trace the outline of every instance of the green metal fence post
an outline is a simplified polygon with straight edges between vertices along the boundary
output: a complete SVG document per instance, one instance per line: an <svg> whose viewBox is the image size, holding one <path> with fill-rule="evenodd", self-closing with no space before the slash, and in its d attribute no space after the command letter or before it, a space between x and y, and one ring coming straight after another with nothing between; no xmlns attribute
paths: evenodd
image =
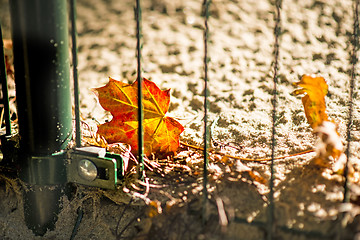
<svg viewBox="0 0 360 240"><path fill-rule="evenodd" d="M68 146L72 133L72 123L69 72L67 9L66 0L10 0L16 88L16 93L18 109L19 133L21 137L20 146L20 159L21 169L20 176L23 181L28 184L30 190L24 192L24 200L25 220L29 228L33 230L35 234L42 235L49 229L53 229L60 209L60 202L65 190L66 180L65 154L60 152Z"/></svg>

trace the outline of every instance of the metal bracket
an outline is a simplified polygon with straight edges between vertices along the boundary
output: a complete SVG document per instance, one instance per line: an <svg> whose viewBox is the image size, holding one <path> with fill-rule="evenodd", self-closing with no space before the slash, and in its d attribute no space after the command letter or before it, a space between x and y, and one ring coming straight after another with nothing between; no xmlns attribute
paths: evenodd
<svg viewBox="0 0 360 240"><path fill-rule="evenodd" d="M108 189L115 189L119 178L120 180L124 175L123 159L121 155L106 152L106 149L98 147L82 147L56 153L49 156L32 156L28 157L22 156L29 160L19 162L18 159L21 155L15 146L16 142L11 140L11 138L6 136L1 136L1 149L3 153L3 161L0 160L0 165L15 168L16 165L23 164L20 168L19 177L25 182L30 184L53 185L69 182Z"/></svg>
<svg viewBox="0 0 360 240"><path fill-rule="evenodd" d="M108 189L115 189L117 184L118 177L123 177L123 160L121 156L122 155L107 153L104 148L96 147L83 147L68 151L67 164L67 181L80 184Z"/></svg>

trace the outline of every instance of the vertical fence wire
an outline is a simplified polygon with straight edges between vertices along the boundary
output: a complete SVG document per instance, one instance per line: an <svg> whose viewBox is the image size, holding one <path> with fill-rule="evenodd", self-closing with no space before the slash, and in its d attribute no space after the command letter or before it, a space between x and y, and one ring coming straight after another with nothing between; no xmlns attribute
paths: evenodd
<svg viewBox="0 0 360 240"><path fill-rule="evenodd" d="M351 73L349 94L348 111L347 133L346 134L347 142L347 146L345 152L347 160L345 165L344 174L345 179L344 186L344 196L343 201L344 203L349 202L348 181L348 166L350 159L351 155L350 144L351 146L352 134L351 132L353 124L352 122L353 116L353 103L355 83L356 73L356 65L358 61L357 54L359 46L359 7L359 0L355 0L354 5L354 16L353 33L351 42L353 47L351 55L351 65L352 63Z"/></svg>
<svg viewBox="0 0 360 240"><path fill-rule="evenodd" d="M144 150L143 133L143 117L144 119L143 112L143 95L142 86L143 80L141 74L142 70L141 65L141 50L142 46L141 42L142 36L142 29L141 24L142 20L141 11L141 2L140 0L136 0L135 14L136 22L136 36L137 42L136 46L137 68L137 73L138 101L138 155L140 166L140 175L141 179L143 177L144 165L144 158L143 154Z"/></svg>
<svg viewBox="0 0 360 240"><path fill-rule="evenodd" d="M77 16L76 11L76 0L70 0L70 11L71 27L72 49L73 74L74 88L74 101L75 123L75 131L76 147L81 147L81 138L80 117L80 107L79 92L78 71L78 67L77 46L77 35L76 20Z"/></svg>
<svg viewBox="0 0 360 240"><path fill-rule="evenodd" d="M208 98L209 94L208 79L208 64L209 60L208 55L208 45L209 29L208 25L209 13L209 6L212 0L204 0L203 4L204 16L204 73L204 137L204 156L203 187L203 199L204 197L203 206L203 211L202 215L203 223L205 223L206 210L206 206L208 197L207 185L208 179L208 173L207 169L208 165L208 150L210 143L210 138L208 122L208 109L209 105Z"/></svg>
<svg viewBox="0 0 360 240"><path fill-rule="evenodd" d="M0 79L2 87L3 98L4 112L5 123L6 129L6 134L7 136L11 135L11 124L10 113L9 98L7 80L7 72L6 67L4 49L2 32L1 23L0 21L0 68L1 66L0 73ZM1 121L0 125L2 125Z"/></svg>
<svg viewBox="0 0 360 240"><path fill-rule="evenodd" d="M270 240L274 238L273 234L275 226L274 215L274 160L275 156L276 136L276 124L277 94L278 68L279 48L279 39L281 32L281 8L282 0L275 0L275 14L274 16L275 20L274 37L275 35L274 52L273 86L272 113L272 127L271 148L271 152L270 179L269 186L270 190L269 197L269 203L268 218L267 222L268 226L267 230L267 239Z"/></svg>

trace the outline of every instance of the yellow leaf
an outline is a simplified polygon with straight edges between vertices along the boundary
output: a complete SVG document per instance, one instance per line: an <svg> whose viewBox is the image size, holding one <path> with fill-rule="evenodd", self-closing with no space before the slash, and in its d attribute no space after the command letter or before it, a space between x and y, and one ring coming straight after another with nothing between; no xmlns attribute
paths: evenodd
<svg viewBox="0 0 360 240"><path fill-rule="evenodd" d="M303 75L301 81L293 84L302 88L296 90L291 94L295 95L306 94L302 97L302 101L304 106L305 114L307 118L308 122L313 129L322 124L323 121L328 121L328 117L325 111L326 110L325 99L328 89L328 85L323 77L314 77L307 75Z"/></svg>
<svg viewBox="0 0 360 240"><path fill-rule="evenodd" d="M337 129L338 127L334 121L329 120L326 111L325 99L328 89L328 85L323 77L315 77L307 75L303 75L302 80L294 84L302 88L293 91L293 95L305 94L302 99L306 116L309 124L310 124L318 138L315 147L317 155L314 160L315 165L325 168L330 166L329 158L333 160L337 166L336 168L341 170L344 156L343 151L343 144L339 133Z"/></svg>

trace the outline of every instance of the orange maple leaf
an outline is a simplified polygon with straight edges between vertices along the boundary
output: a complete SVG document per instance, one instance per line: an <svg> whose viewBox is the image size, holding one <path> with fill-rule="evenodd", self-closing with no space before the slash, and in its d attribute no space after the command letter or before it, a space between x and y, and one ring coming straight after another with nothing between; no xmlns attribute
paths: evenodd
<svg viewBox="0 0 360 240"><path fill-rule="evenodd" d="M98 126L98 134L104 137L110 143L122 142L129 144L132 148L132 152L136 154L138 150L138 114L137 116L138 107L137 80L132 84L128 84L109 78L109 82L104 86L99 88L93 89L97 95L101 106L112 114L113 118L110 122L105 123ZM164 91L159 89L156 84L144 78L143 81L143 107L144 117L143 121L144 131L144 154L149 156L151 154L164 156L173 154L179 148L179 135L183 132L184 128L181 124L174 119L165 115L168 109L170 101L170 95L169 90Z"/></svg>
<svg viewBox="0 0 360 240"><path fill-rule="evenodd" d="M295 90L292 94L295 95L306 94L302 98L303 103L306 117L309 123L313 129L322 124L323 121L328 121L328 117L325 111L326 109L325 100L325 96L328 90L328 85L323 77L314 77L307 75L303 75L299 82L294 83L294 85L298 86L303 88Z"/></svg>

